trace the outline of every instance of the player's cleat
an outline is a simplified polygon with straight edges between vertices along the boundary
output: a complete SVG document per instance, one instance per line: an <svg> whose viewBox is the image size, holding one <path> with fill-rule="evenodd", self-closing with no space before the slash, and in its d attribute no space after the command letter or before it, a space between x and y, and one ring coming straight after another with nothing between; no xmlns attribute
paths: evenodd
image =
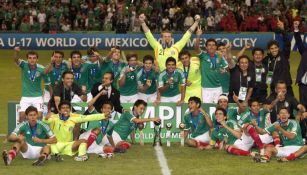
<svg viewBox="0 0 307 175"><path fill-rule="evenodd" d="M253 158L254 162L258 163L261 162L261 157L259 153L257 152L252 152L251 155Z"/></svg>
<svg viewBox="0 0 307 175"><path fill-rule="evenodd" d="M125 153L126 151L126 149L121 148L117 147L114 149L114 153Z"/></svg>
<svg viewBox="0 0 307 175"><path fill-rule="evenodd" d="M12 160L6 150L4 150L2 154L3 159L4 163L6 166L10 165Z"/></svg>
<svg viewBox="0 0 307 175"><path fill-rule="evenodd" d="M108 159L114 158L113 157L113 153L108 153L106 154Z"/></svg>
<svg viewBox="0 0 307 175"><path fill-rule="evenodd" d="M44 164L47 159L46 155L41 155L37 160L32 163L33 166L40 166L44 165Z"/></svg>
<svg viewBox="0 0 307 175"><path fill-rule="evenodd" d="M277 161L281 163L290 161L285 157L280 157L282 158L278 158Z"/></svg>
<svg viewBox="0 0 307 175"><path fill-rule="evenodd" d="M270 160L265 156L261 156L260 163L268 163Z"/></svg>
<svg viewBox="0 0 307 175"><path fill-rule="evenodd" d="M254 158L254 157L259 156L260 156L258 152L256 152L252 151L251 153L250 151L250 156Z"/></svg>
<svg viewBox="0 0 307 175"><path fill-rule="evenodd" d="M88 156L85 154L86 155L78 156L74 157L74 160L77 161L81 162L86 161L88 160Z"/></svg>
<svg viewBox="0 0 307 175"><path fill-rule="evenodd" d="M102 158L107 158L107 154L103 153L97 155L99 156L97 157Z"/></svg>
<svg viewBox="0 0 307 175"><path fill-rule="evenodd" d="M60 162L64 160L61 156L60 154L55 154L55 160L56 162Z"/></svg>

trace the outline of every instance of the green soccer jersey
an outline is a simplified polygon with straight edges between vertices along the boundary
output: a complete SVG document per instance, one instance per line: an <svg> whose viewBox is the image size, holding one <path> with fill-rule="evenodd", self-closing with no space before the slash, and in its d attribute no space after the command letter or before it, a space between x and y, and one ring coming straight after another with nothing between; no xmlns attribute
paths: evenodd
<svg viewBox="0 0 307 175"><path fill-rule="evenodd" d="M138 68L134 68L134 70L130 72L126 73L125 72L125 70L129 67L127 66L123 68L121 73L120 76L119 80L125 75L125 84L121 87L119 87L120 95L127 96L131 96L137 94L137 73L139 69Z"/></svg>
<svg viewBox="0 0 307 175"><path fill-rule="evenodd" d="M20 124L16 127L12 133L17 135L22 134L23 134L25 138L27 143L33 146L38 146L42 147L46 145L42 143L35 143L32 141L32 137L36 137L40 139L45 139L50 138L55 136L51 130L50 130L49 126L38 120L37 119L37 123L35 127L31 127L28 121L25 121Z"/></svg>
<svg viewBox="0 0 307 175"><path fill-rule="evenodd" d="M216 126L214 130L212 131L211 136L211 142L209 143L214 143L218 140L221 141L225 140L227 145L233 145L237 139L230 131L225 128L221 126ZM235 130L240 130L235 121L231 120L227 120L229 121L226 121L227 126Z"/></svg>
<svg viewBox="0 0 307 175"><path fill-rule="evenodd" d="M231 106L233 107L228 107L226 111L227 111L227 120L232 120L237 122L238 108L239 107L237 107ZM213 113L212 116L211 121L212 119L214 126L216 122L215 123L216 116L215 118L215 113Z"/></svg>
<svg viewBox="0 0 307 175"><path fill-rule="evenodd" d="M88 73L87 91L88 93L92 91L91 90L96 83L101 83L102 77L102 70L104 70L106 66L104 62L102 63L101 64L98 60L96 63L93 63L89 61L86 62L87 66L87 75Z"/></svg>
<svg viewBox="0 0 307 175"><path fill-rule="evenodd" d="M220 81L222 88L222 90L224 94L228 94L229 93L230 79L230 73L225 69L226 72L222 73L220 77Z"/></svg>
<svg viewBox="0 0 307 175"><path fill-rule="evenodd" d="M81 115L79 114L71 113L69 118L65 120L66 119L61 118L59 114L54 114L52 115L47 119L42 120L49 125L51 129L54 133L56 135L58 143L59 142L72 142L73 140L73 129L76 124L76 123L80 123L99 120L105 119L105 118L104 114Z"/></svg>
<svg viewBox="0 0 307 175"><path fill-rule="evenodd" d="M101 120L99 121L92 121L88 122L87 129L85 130L90 131L93 129L98 128L102 129L101 130L101 131L97 137L96 139L96 143L99 145L102 141L103 137L106 133L106 131L110 128L112 128L113 124L110 120ZM99 114L96 110L95 108L90 114Z"/></svg>
<svg viewBox="0 0 307 175"><path fill-rule="evenodd" d="M112 132L114 131L118 133L122 140L126 140L132 131L136 130L137 128L137 126L133 121L136 117L133 115L131 111L129 112L127 112L123 113L117 123L116 122L112 128L107 130L107 134L108 136L112 136Z"/></svg>
<svg viewBox="0 0 307 175"><path fill-rule="evenodd" d="M145 71L143 67L137 74L137 78L138 86L142 86L146 84L146 81L150 80L151 82L151 86L146 89L145 94L149 95L154 93L157 92L157 84L159 76L159 73L158 73L153 70L151 70L148 72Z"/></svg>
<svg viewBox="0 0 307 175"><path fill-rule="evenodd" d="M170 73L165 70L161 73L160 72L159 79L159 88L165 86L167 83L168 85L168 80L171 78L173 78L173 84L171 84L167 90L161 93L161 96L166 97L172 97L177 95L181 93L180 92L179 87L185 85L185 81L186 81L183 73L180 69L176 69L173 73Z"/></svg>
<svg viewBox="0 0 307 175"><path fill-rule="evenodd" d="M215 55L213 58L210 58L210 56L208 53L202 52L199 56L199 57L201 61L201 75L202 81L201 83L203 88L216 88L221 86L220 78L222 75L221 71L224 69L226 69L228 66L227 62L221 57L216 54Z"/></svg>
<svg viewBox="0 0 307 175"><path fill-rule="evenodd" d="M246 111L238 115L238 124L240 127L244 127L242 126L247 123L251 123L251 122L254 118L257 122L258 126L259 127L264 129L266 124L266 116L268 112L267 112L262 108L261 108L258 114L259 115L254 115L250 110L246 110Z"/></svg>
<svg viewBox="0 0 307 175"><path fill-rule="evenodd" d="M281 127L288 132L290 132L296 134L296 135L293 139L289 139L280 132L279 132L275 129L274 124L278 124L280 125L279 121L278 121L274 123L270 126L266 128L265 127L266 132L270 134L271 136L274 131L278 132L280 139L281 137L282 145L285 146L302 146L304 145L301 133L301 129L299 124L295 120L289 119L286 127Z"/></svg>
<svg viewBox="0 0 307 175"><path fill-rule="evenodd" d="M41 83L43 79L45 81L45 85L49 85L50 83L46 77L45 73L44 72L44 68L42 65L38 64L36 64L36 68L33 70L34 69L30 69L28 62L21 60L19 64L20 69L21 67L22 77L22 96L25 97L37 97L42 96L42 92Z"/></svg>
<svg viewBox="0 0 307 175"><path fill-rule="evenodd" d="M84 63L80 65L81 66L77 68L73 66L72 65L71 71L73 72L74 76L74 82L80 86L80 87L85 86L87 86L88 74L88 69L90 65L88 63Z"/></svg>
<svg viewBox="0 0 307 175"><path fill-rule="evenodd" d="M188 130L191 135L192 138L194 138L205 133L209 131L209 127L207 122L203 113L199 112L197 116L192 116L192 112L191 114L190 112L184 116L184 121L183 121L185 125L185 129Z"/></svg>
<svg viewBox="0 0 307 175"><path fill-rule="evenodd" d="M113 81L112 86L118 90L119 90L118 79L119 81L120 75L120 74L124 68L125 68L127 64L123 62L114 63L114 62L110 60L111 61L106 61L107 68L106 68L107 70L112 72L114 76L114 80Z"/></svg>
<svg viewBox="0 0 307 175"><path fill-rule="evenodd" d="M57 84L61 83L61 77L63 73L64 72L68 70L67 62L65 61L63 61L60 66L61 67L56 68L53 64L53 67L51 71L47 74L48 78L49 82L50 80L51 86L53 89ZM45 86L45 88L48 92L48 86Z"/></svg>

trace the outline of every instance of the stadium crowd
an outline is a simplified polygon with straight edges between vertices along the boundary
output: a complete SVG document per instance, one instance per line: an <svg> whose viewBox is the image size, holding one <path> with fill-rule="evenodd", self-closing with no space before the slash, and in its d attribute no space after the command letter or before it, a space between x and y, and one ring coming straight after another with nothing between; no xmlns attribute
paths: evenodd
<svg viewBox="0 0 307 175"><path fill-rule="evenodd" d="M117 33L136 32L140 32L141 29L138 15L142 13L149 17L148 21L150 29L156 32L160 32L166 29L173 31L183 31L189 28L194 22L193 15L200 14L202 18L200 24L207 32L214 31L234 32L257 31L262 32L275 31L279 19L285 22L286 28L292 29L293 20L300 20L302 24L300 30L307 31L306 21L307 19L307 4L302 0L287 1L283 0L248 0L244 1L232 0L149 0L142 1L138 0L37 0L12 0L14 1L1 0L0 11L0 17L1 31L38 32L52 33L59 32L84 31L116 31Z"/></svg>
<svg viewBox="0 0 307 175"><path fill-rule="evenodd" d="M153 50L154 56L147 55L139 59L136 53L124 55L118 46L113 46L107 55L101 55L96 47L88 48L87 55L82 55L80 51L72 51L70 55L66 57L62 51L52 51L50 63L45 66L38 64L39 55L34 51L27 52L26 60L21 59L19 46L14 48L14 61L20 67L22 75L22 96L20 102L19 126L8 136L8 141L15 142L14 146L8 151L3 151L4 164L9 165L19 152L27 159L37 159L32 165L42 165L53 154L56 161L62 161L62 155L72 156L76 154L75 161L88 161L88 153L95 153L103 157L109 157L115 153L124 153L135 141L135 130L145 122L153 122L158 125L163 119L157 117L147 118L141 117L148 103L172 102L179 106L187 102L189 110L182 118L185 139L185 144L203 150L218 148L234 155L251 156L257 162L269 162L272 156L277 156L281 162L293 160L303 155L307 150L306 142L307 108L307 50L304 46L300 34L301 20L297 19L292 22L296 44L301 55L296 82L299 87L299 102L294 96L289 62L291 49L286 22L278 19L276 23L277 32L281 33L284 43L279 43L275 40L268 42L266 51L260 48L252 48L251 44L246 44L238 54L233 54L230 44L218 43L213 39L207 39L205 45L200 45L200 38L204 30L212 30L200 26L202 19L200 15L196 15L179 41L172 43L172 34L169 29L161 31L162 43L158 42L152 35L149 21L151 17L142 13L138 17L139 24ZM198 55L193 55L183 49L193 33L196 34L195 50ZM88 108L84 114L77 114L72 106L73 102L87 102ZM202 103L214 103L218 105L212 116L200 107ZM121 114L120 120L113 124L109 119L113 110ZM134 103L133 109L123 109L121 103ZM80 123L89 122L85 132L80 133ZM47 116L42 116L44 102L48 104L48 112ZM253 49L251 58L245 54L247 49ZM260 151L252 151L253 145ZM44 91L40 86L44 82ZM235 108L228 104L235 103Z"/></svg>

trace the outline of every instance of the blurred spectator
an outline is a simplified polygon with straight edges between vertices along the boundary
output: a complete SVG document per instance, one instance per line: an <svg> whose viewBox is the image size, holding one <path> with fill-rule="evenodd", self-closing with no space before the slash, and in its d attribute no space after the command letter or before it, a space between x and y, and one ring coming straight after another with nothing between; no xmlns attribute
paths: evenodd
<svg viewBox="0 0 307 175"><path fill-rule="evenodd" d="M307 3L303 0L284 1L272 0L260 0L262 1L248 0L241 1L235 0L188 0L184 1L172 0L147 0L143 1L111 0L92 1L86 0L53 0L41 1L4 1L0 6L0 22L1 26L0 30L12 31L13 30L21 31L20 26L24 27L23 19L26 15L29 20L30 25L34 26L34 20L36 17L41 30L54 32L76 30L93 30L116 31L119 21L120 16L124 17L125 24L127 28L126 31L133 31L138 32L138 25L135 19L139 14L144 13L147 17L149 26L152 31L159 32L165 28L174 31L183 31L193 22L191 17L198 13L202 18L200 25L210 31L223 31L227 32L248 31L256 31L263 32L277 30L277 23L278 19L282 20L285 24L287 29L292 29L293 20L297 18L301 18L302 24L302 32L307 31L306 20L307 22ZM62 29L64 22L70 25L70 30Z"/></svg>

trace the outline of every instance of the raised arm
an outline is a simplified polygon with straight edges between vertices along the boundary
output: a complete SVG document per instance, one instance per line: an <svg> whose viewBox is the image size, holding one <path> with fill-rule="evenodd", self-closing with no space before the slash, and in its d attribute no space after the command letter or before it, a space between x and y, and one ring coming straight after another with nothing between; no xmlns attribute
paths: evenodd
<svg viewBox="0 0 307 175"><path fill-rule="evenodd" d="M284 27L284 23L280 21L279 20L277 24L278 26L278 27L281 31L283 43L284 43L284 47L282 51L283 54L286 59L290 59L291 47L291 43L289 39L288 34Z"/></svg>
<svg viewBox="0 0 307 175"><path fill-rule="evenodd" d="M249 43L246 43L242 49L238 52L236 56L237 58L243 55L244 55L244 54L246 50L251 48L253 46Z"/></svg>
<svg viewBox="0 0 307 175"><path fill-rule="evenodd" d="M307 49L307 48L305 48L301 38L299 30L299 26L300 22L298 21L294 21L293 25L294 27L294 36L296 44L301 55L304 53L305 49Z"/></svg>
<svg viewBox="0 0 307 175"><path fill-rule="evenodd" d="M226 49L225 60L226 60L228 64L228 68L231 69L233 69L234 68L236 64L233 58L233 56L231 52L232 48L232 44L231 43L227 43L226 47L225 45Z"/></svg>
<svg viewBox="0 0 307 175"><path fill-rule="evenodd" d="M101 90L103 91L101 91L93 98L88 102L88 111L91 111L95 109L94 105L97 100L101 95L104 95L108 92Z"/></svg>
<svg viewBox="0 0 307 175"><path fill-rule="evenodd" d="M202 30L201 27L198 27L196 33L195 48L196 54L200 54L201 53L200 42L200 38L202 34Z"/></svg>
<svg viewBox="0 0 307 175"><path fill-rule="evenodd" d="M126 74L130 72L131 71L129 67L128 66L124 69L123 70L120 76L119 81L119 86L122 87L125 85L126 78Z"/></svg>
<svg viewBox="0 0 307 175"><path fill-rule="evenodd" d="M140 14L139 16L139 20L141 24L142 28L149 43L154 50L159 44L159 43L154 37L150 31L150 30L146 24L145 21L146 18L144 14Z"/></svg>
<svg viewBox="0 0 307 175"><path fill-rule="evenodd" d="M20 48L19 47L15 47L14 50L15 51L14 54L14 61L18 66L20 64L21 60L21 58L19 54L20 52Z"/></svg>
<svg viewBox="0 0 307 175"><path fill-rule="evenodd" d="M191 37L192 33L194 33L194 32L198 26L200 20L200 16L198 15L195 16L195 21L191 27L190 27L179 41L174 44L174 47L178 49L179 51L182 50L183 46L184 47Z"/></svg>

